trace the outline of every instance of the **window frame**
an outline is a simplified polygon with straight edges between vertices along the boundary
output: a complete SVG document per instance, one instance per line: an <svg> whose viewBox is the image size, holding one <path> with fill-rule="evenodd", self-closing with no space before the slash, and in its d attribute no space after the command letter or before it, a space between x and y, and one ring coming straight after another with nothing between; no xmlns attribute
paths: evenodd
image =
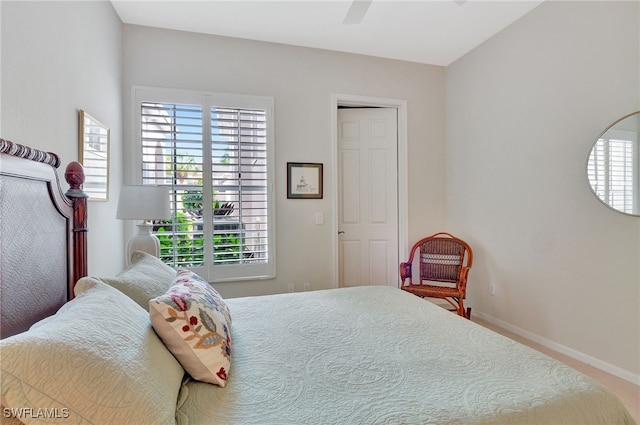
<svg viewBox="0 0 640 425"><path fill-rule="evenodd" d="M194 105L203 106L203 152L212 152L211 135L211 107L242 109L256 109L265 111L266 136L267 234L267 246L268 254L266 263L252 264L213 265L213 244L205 245L205 257L204 266L189 268L209 281L224 282L252 280L272 279L276 277L276 256L275 195L274 191L275 173L274 114L274 101L273 97L234 94L182 89L173 89L143 86L132 86L132 126L133 134L131 154L131 168L133 172L133 184L142 184L142 129L141 106L142 102ZM212 160L203 160L202 169L204 179L212 179ZM210 236L213 241L213 224L205 220L204 225L205 240ZM204 205L211 205L211 195L203 191Z"/></svg>

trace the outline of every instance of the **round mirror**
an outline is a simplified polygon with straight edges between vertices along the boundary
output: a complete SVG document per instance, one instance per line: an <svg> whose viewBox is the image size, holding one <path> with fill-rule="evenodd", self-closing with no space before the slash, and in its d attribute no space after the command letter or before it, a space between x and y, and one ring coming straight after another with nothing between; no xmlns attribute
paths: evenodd
<svg viewBox="0 0 640 425"><path fill-rule="evenodd" d="M638 140L638 136L640 129L640 110L620 118L606 129L599 137L594 144L587 162L587 177L594 194L606 205L618 211L626 214L640 216L640 152Z"/></svg>

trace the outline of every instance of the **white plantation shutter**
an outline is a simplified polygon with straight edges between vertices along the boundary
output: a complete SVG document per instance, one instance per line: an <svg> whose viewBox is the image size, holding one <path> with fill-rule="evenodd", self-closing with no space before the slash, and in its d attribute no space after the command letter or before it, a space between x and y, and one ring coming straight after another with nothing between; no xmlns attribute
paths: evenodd
<svg viewBox="0 0 640 425"><path fill-rule="evenodd" d="M235 109L211 107L212 179L215 202L214 207L214 240L220 241L224 248L229 248L229 256L224 252L214 252L214 264L237 264L261 262L268 259L267 233L268 227L267 204L267 150L266 115L264 110ZM229 211L229 206L233 206L233 211Z"/></svg>
<svg viewBox="0 0 640 425"><path fill-rule="evenodd" d="M274 277L275 271L271 158L273 150L271 138L272 114L272 100L268 98L172 91L158 95L158 89L135 90L139 124L142 184L171 186L172 219L154 222L154 232L161 241L161 260L174 267L188 267L210 280L217 281ZM174 98L188 102L180 103L167 101L174 92L180 94Z"/></svg>
<svg viewBox="0 0 640 425"><path fill-rule="evenodd" d="M171 186L172 220L158 221L154 227L154 232L161 242L161 250L160 259L174 267L204 266L204 252L203 245L204 237L202 224L191 202L199 193L201 199L203 191L202 176L202 161L203 111L201 106L141 102L141 114L142 184Z"/></svg>

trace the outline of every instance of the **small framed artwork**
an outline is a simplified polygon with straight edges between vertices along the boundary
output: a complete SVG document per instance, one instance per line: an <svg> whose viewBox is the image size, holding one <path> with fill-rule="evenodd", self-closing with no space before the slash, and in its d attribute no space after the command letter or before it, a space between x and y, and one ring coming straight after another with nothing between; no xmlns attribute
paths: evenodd
<svg viewBox="0 0 640 425"><path fill-rule="evenodd" d="M287 162L287 198L292 199L323 199L323 163L301 163Z"/></svg>
<svg viewBox="0 0 640 425"><path fill-rule="evenodd" d="M109 155L110 129L104 125L92 116L81 109L79 112L79 161L83 166L85 174L85 181L82 189L88 194L89 200L108 201L109 177Z"/></svg>

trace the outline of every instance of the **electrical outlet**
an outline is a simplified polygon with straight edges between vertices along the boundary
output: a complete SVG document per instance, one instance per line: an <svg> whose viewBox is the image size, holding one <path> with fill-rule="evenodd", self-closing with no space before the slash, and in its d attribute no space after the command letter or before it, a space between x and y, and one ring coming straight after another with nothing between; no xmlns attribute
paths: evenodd
<svg viewBox="0 0 640 425"><path fill-rule="evenodd" d="M295 285L294 283L290 283L288 286L288 292L294 292L295 290Z"/></svg>
<svg viewBox="0 0 640 425"><path fill-rule="evenodd" d="M310 289L310 284L309 282L305 282L304 285L304 291L309 291Z"/></svg>
<svg viewBox="0 0 640 425"><path fill-rule="evenodd" d="M495 295L496 287L494 283L490 283L489 286L489 294L491 295Z"/></svg>

